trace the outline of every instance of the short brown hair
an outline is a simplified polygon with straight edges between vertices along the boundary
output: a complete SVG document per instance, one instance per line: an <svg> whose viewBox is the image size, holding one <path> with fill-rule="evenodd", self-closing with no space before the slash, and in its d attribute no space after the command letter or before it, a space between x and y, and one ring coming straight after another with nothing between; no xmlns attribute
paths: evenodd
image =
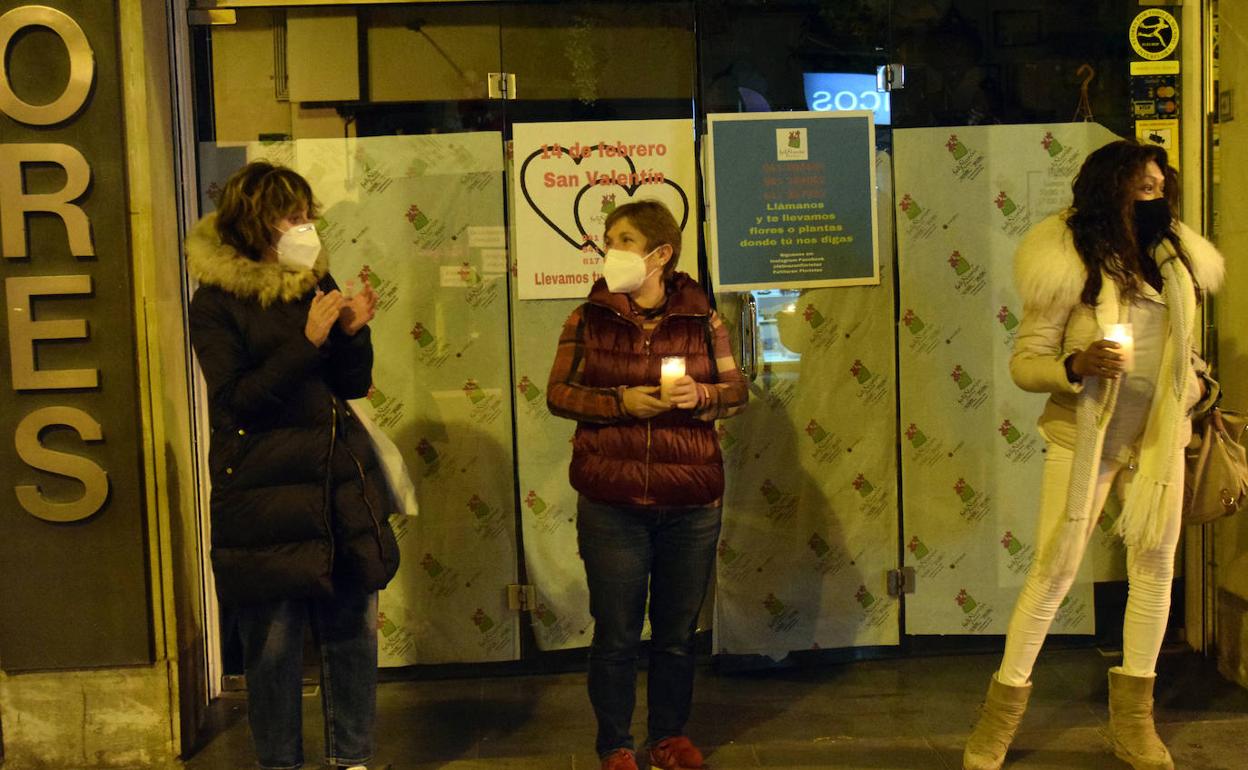
<svg viewBox="0 0 1248 770"><path fill-rule="evenodd" d="M663 268L663 279L669 278L677 266L681 252L682 238L680 227L667 207L657 200L642 200L624 204L614 209L606 218L603 229L604 235L619 219L627 219L646 239L646 250L650 251L664 244L671 246L672 256Z"/></svg>
<svg viewBox="0 0 1248 770"><path fill-rule="evenodd" d="M301 175L289 168L264 161L253 161L235 172L227 181L221 191L215 225L221 241L251 259L258 261L273 242L272 222L286 217L306 207L308 218L316 218L318 208L309 184Z"/></svg>

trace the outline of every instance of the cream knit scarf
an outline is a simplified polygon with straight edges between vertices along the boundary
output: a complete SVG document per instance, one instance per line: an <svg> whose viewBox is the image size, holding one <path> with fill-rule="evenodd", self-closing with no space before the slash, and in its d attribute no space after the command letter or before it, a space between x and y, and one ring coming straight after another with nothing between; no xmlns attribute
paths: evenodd
<svg viewBox="0 0 1248 770"><path fill-rule="evenodd" d="M1116 530L1128 545L1148 549L1158 546L1164 534L1168 517L1182 510L1183 478L1175 476L1175 454L1182 451L1179 440L1184 418L1182 407L1190 366L1191 337L1195 316L1195 292L1191 276L1168 241L1163 241L1156 254L1162 271L1169 323L1158 378L1140 448L1138 470L1128 489ZM1089 518L1106 430L1117 400L1119 380L1090 379L1081 396L1077 410L1077 434L1071 480L1067 500L1067 517L1072 520ZM1112 296L1110 307L1117 307L1118 321L1125 321L1126 308L1119 300L1112 280L1107 277L1097 314Z"/></svg>

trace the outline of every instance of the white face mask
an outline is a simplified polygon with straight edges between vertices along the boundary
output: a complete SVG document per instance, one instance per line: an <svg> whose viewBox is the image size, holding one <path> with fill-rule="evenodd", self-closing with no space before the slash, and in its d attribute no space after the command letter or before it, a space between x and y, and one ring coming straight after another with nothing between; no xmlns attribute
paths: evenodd
<svg viewBox="0 0 1248 770"><path fill-rule="evenodd" d="M606 252L603 273L609 291L617 293L629 293L638 290L652 274L661 268L657 267L653 270L646 272L645 260L662 247L658 247L642 257L631 251L615 248L610 249Z"/></svg>
<svg viewBox="0 0 1248 770"><path fill-rule="evenodd" d="M309 270L313 267L321 250L321 243L314 224L308 223L293 226L283 232L275 247L279 263L284 267L293 271Z"/></svg>

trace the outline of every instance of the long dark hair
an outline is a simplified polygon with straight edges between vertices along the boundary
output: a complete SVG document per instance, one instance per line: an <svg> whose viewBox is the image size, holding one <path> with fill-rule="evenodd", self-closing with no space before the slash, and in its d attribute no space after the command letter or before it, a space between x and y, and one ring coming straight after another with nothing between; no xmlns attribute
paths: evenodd
<svg viewBox="0 0 1248 770"><path fill-rule="evenodd" d="M1167 152L1159 146L1141 144L1132 140L1119 140L1106 145L1089 154L1072 184L1073 206L1066 223L1072 232L1075 247L1087 270L1087 277L1081 296L1082 303L1095 307L1102 285L1102 270L1115 281L1124 297L1131 298L1138 294L1143 276L1140 245L1137 241L1134 224L1134 207L1137 183L1149 162L1153 160L1162 171L1164 178L1163 192L1173 219L1177 216L1179 186L1175 169L1169 165ZM1190 263L1174 230L1169 230L1164 235L1190 273Z"/></svg>

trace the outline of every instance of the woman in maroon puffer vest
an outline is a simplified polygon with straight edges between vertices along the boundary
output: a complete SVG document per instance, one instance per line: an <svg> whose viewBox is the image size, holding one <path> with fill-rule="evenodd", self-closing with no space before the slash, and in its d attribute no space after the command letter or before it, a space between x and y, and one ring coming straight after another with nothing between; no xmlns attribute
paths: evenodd
<svg viewBox="0 0 1248 770"><path fill-rule="evenodd" d="M648 763L664 770L702 768L702 753L683 735L691 704L694 668L692 637L713 566L720 526L723 466L714 420L740 413L748 399L747 385L733 358L727 333L700 286L688 274L675 272L681 248L681 230L666 207L653 200L618 206L604 223L607 251L603 277L564 324L548 387L548 406L555 415L578 420L570 471L571 483L578 492L578 548L585 565L595 626L590 655L588 690L598 723L597 748L604 770L637 770L633 737L629 731L635 699L636 663L648 591L652 634L648 680ZM670 356L684 357L686 374L659 390L661 361Z"/></svg>

